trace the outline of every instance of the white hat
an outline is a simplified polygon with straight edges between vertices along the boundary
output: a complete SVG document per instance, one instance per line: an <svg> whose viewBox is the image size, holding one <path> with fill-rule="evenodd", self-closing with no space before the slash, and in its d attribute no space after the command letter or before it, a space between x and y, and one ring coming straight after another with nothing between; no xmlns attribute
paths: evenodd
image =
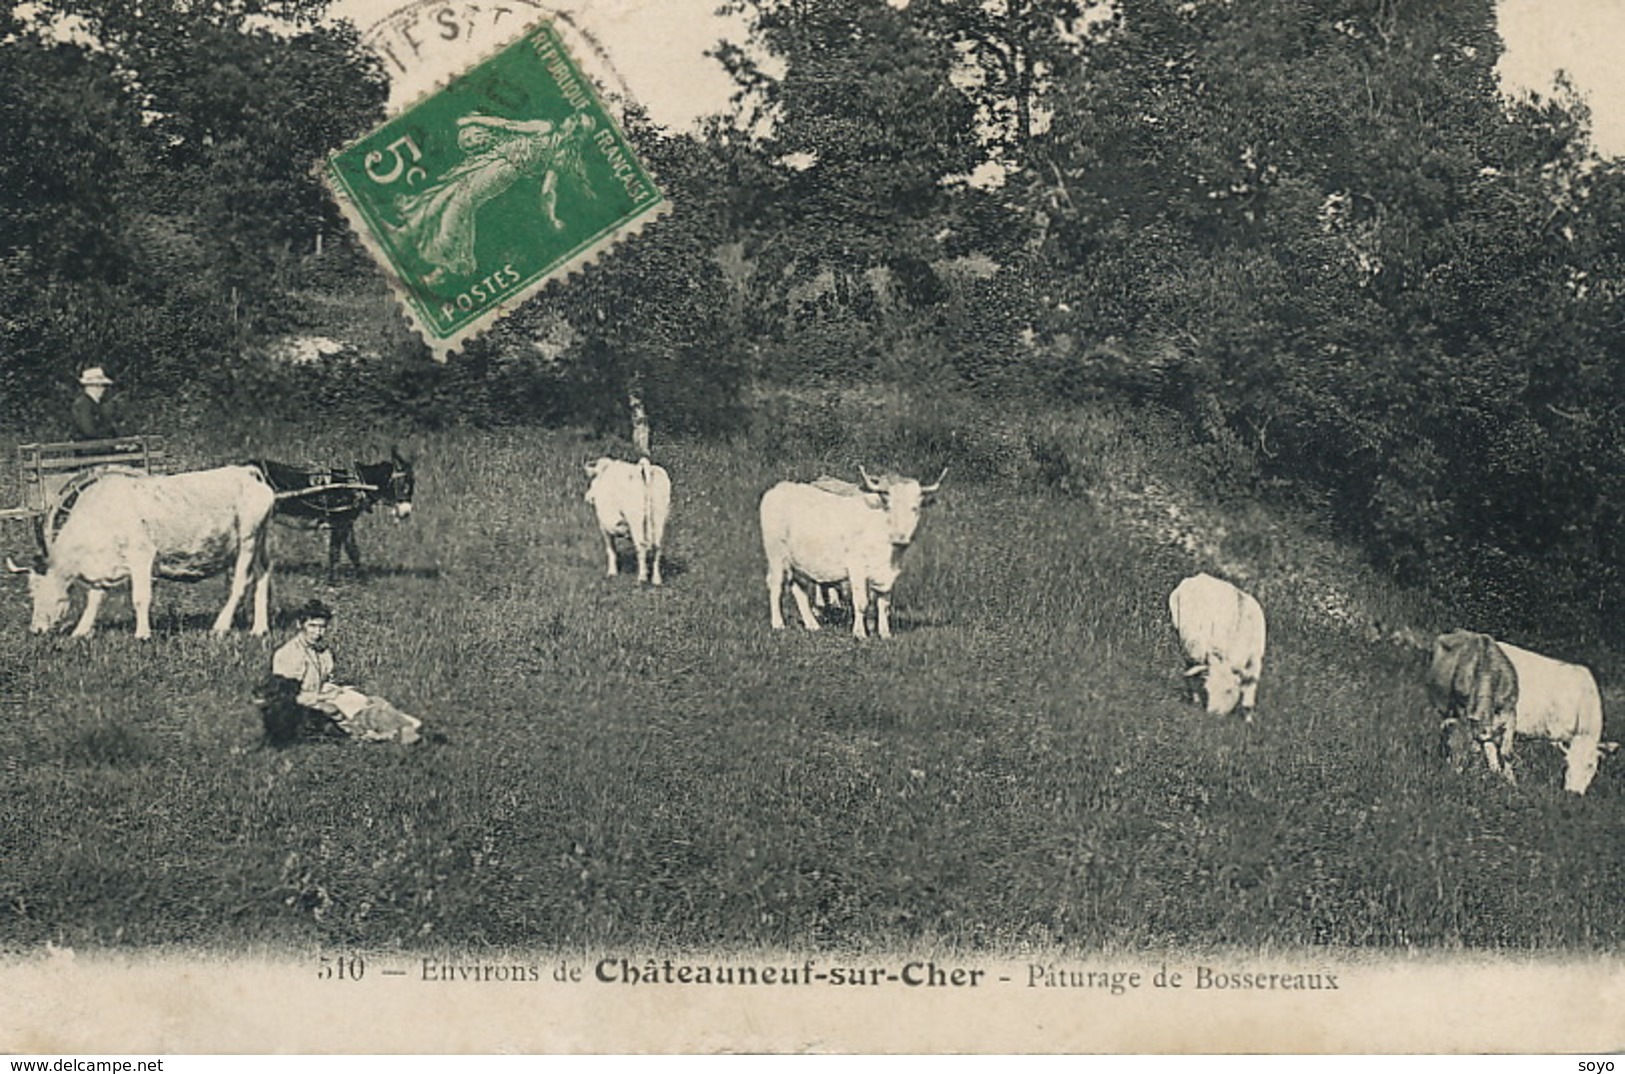
<svg viewBox="0 0 1625 1074"><path fill-rule="evenodd" d="M79 383L83 386L111 386L114 382L106 374L101 367L89 367L79 376Z"/></svg>

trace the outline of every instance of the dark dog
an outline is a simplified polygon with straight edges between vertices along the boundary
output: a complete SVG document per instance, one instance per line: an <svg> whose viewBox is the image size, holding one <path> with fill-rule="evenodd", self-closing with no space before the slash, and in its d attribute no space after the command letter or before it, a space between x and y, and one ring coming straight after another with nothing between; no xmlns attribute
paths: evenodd
<svg viewBox="0 0 1625 1074"><path fill-rule="evenodd" d="M329 714L298 704L296 699L301 685L295 680L269 674L259 685L254 700L261 713L264 730L264 741L267 746L280 749L308 740L346 737L342 730Z"/></svg>

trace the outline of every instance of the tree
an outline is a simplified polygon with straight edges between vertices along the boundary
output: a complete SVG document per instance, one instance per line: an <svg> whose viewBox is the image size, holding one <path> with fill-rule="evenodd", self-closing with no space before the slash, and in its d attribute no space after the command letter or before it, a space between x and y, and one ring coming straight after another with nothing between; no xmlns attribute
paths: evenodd
<svg viewBox="0 0 1625 1074"><path fill-rule="evenodd" d="M1090 45L1109 25L1110 4L1101 0L920 0L909 7L932 35L955 45L967 68L954 79L976 104L978 129L992 161L1008 169L1036 163L1027 160L1039 123L1047 121L1045 96L1052 85L1079 77Z"/></svg>
<svg viewBox="0 0 1625 1074"><path fill-rule="evenodd" d="M559 365L525 358L526 377L552 397L553 418L591 420L600 430L630 430L637 449L647 451L648 426L659 432L729 433L741 419L741 393L749 371L743 326L729 322L740 310L730 299L719 251L734 190L728 185L728 156L702 136L662 133L637 111L625 117L626 133L673 205L670 213L583 270L567 284L543 294L500 324L486 346L511 354L537 353L533 345L559 316L568 324L572 341Z"/></svg>
<svg viewBox="0 0 1625 1074"><path fill-rule="evenodd" d="M218 294L274 319L285 299L282 268L290 252L312 249L317 235L343 227L332 199L316 175L321 159L380 120L387 88L380 68L349 27L316 28L289 35L205 27L185 39L183 47L148 74L146 85L161 113L152 121L151 179L169 192L160 210L183 231L204 241L207 273Z"/></svg>
<svg viewBox="0 0 1625 1074"><path fill-rule="evenodd" d="M25 414L72 374L79 354L105 354L117 331L99 320L109 295L132 277L133 257L127 241L127 178L138 156L139 119L109 58L76 45L50 42L29 28L13 23L13 32L0 42L0 311L0 398L11 415Z"/></svg>
<svg viewBox="0 0 1625 1074"><path fill-rule="evenodd" d="M758 184L757 217L739 221L763 307L771 310L780 337L803 330L826 335L840 323L873 325L880 313L873 275L883 269L920 302L941 294L931 265L946 254L944 227L954 204L965 196L964 181L983 156L972 103L952 80L961 63L952 42L932 34L930 20L878 0L737 0L727 8L750 19L750 47L724 48L718 53L741 88L736 100L737 127L766 165L748 177ZM782 66L782 73L769 73L763 54ZM807 312L798 330L798 308Z"/></svg>
<svg viewBox="0 0 1625 1074"><path fill-rule="evenodd" d="M273 316L288 303L280 272L291 249L337 219L313 172L321 156L381 116L385 84L351 30L313 24L321 5L307 2L143 5L140 10L102 0L46 0L5 16L10 32L0 38L0 288L13 315L4 322L7 400L24 405L92 359L158 388L191 377L199 353L217 357L252 320ZM253 16L290 17L281 33L254 27ZM230 323L239 307L251 315L235 327Z"/></svg>

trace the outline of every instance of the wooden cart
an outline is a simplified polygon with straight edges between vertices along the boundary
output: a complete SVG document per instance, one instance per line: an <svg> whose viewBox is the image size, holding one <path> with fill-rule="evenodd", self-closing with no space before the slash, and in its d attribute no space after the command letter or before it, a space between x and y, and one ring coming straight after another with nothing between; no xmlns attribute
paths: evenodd
<svg viewBox="0 0 1625 1074"><path fill-rule="evenodd" d="M39 549L47 554L82 491L100 477L110 473L145 475L161 472L165 455L162 437L141 435L89 441L24 444L17 448L19 503L15 507L0 509L0 521L32 521Z"/></svg>

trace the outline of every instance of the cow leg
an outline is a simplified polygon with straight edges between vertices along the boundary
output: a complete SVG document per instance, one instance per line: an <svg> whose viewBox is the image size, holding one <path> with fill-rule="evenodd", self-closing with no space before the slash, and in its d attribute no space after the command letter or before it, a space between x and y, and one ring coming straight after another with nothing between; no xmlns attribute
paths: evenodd
<svg viewBox="0 0 1625 1074"><path fill-rule="evenodd" d="M785 570L782 564L770 562L766 579L770 610L770 625L773 630L783 630L785 626L782 611L782 600Z"/></svg>
<svg viewBox="0 0 1625 1074"><path fill-rule="evenodd" d="M1249 723L1251 720L1253 711L1256 707L1259 681L1257 672L1253 671L1250 677L1243 681L1241 688L1240 706Z"/></svg>
<svg viewBox="0 0 1625 1074"><path fill-rule="evenodd" d="M1497 745L1494 738L1484 740L1482 744L1487 763L1491 771L1500 773L1508 783L1516 785L1517 779L1511 763L1511 759L1504 750Z"/></svg>
<svg viewBox="0 0 1625 1074"><path fill-rule="evenodd" d="M655 545L650 549L651 573L651 582L654 586L658 586L662 585L662 578L660 565L661 557L661 551L659 546Z"/></svg>
<svg viewBox="0 0 1625 1074"><path fill-rule="evenodd" d="M637 565L637 575L639 584L643 584L649 581L648 549L640 543L634 542Z"/></svg>
<svg viewBox="0 0 1625 1074"><path fill-rule="evenodd" d="M79 638L87 637L92 633L102 603L105 598L106 590L101 588L92 586L87 588L86 604L80 619L70 636ZM150 630L143 633L141 629L142 621L140 605L137 609L137 638L150 637Z"/></svg>
<svg viewBox="0 0 1625 1074"><path fill-rule="evenodd" d="M150 622L156 554L155 549L131 556L131 599L136 621L135 634L136 639L149 639L152 635Z"/></svg>
<svg viewBox="0 0 1625 1074"><path fill-rule="evenodd" d="M860 580L860 574L855 571L848 576L852 579L851 590L851 609L853 620L853 637L860 640L867 638L866 625L869 597L867 580Z"/></svg>
<svg viewBox="0 0 1625 1074"><path fill-rule="evenodd" d="M889 610L891 599L889 593L882 593L876 592L874 600L877 616L877 632L881 638L891 638Z"/></svg>
<svg viewBox="0 0 1625 1074"><path fill-rule="evenodd" d="M268 612L271 577L271 565L266 539L267 535L263 531L257 544L258 553L255 558L255 566L257 577L255 581L253 624L251 634L255 636L262 636L268 633Z"/></svg>
<svg viewBox="0 0 1625 1074"><path fill-rule="evenodd" d="M822 627L811 607L810 600L804 587L793 577L790 583L791 591L797 605L804 627L810 631L817 631Z"/></svg>
<svg viewBox="0 0 1625 1074"><path fill-rule="evenodd" d="M232 575L230 591L225 605L217 617L212 628L213 634L222 635L229 633L239 604L246 592L252 567L258 552L257 544L250 539L241 542Z"/></svg>
<svg viewBox="0 0 1625 1074"><path fill-rule="evenodd" d="M1516 784L1517 780L1512 764L1512 758L1515 739L1515 726L1509 723L1504 729L1500 746L1500 755L1502 767L1502 773L1509 783Z"/></svg>

